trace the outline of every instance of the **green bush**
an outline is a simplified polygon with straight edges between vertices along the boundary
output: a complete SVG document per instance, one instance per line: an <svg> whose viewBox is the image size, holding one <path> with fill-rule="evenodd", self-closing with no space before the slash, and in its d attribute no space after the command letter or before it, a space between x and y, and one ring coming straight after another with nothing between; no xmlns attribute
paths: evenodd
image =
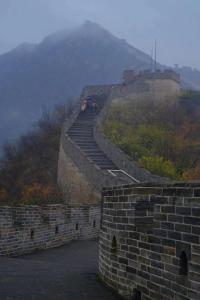
<svg viewBox="0 0 200 300"><path fill-rule="evenodd" d="M143 156L139 161L139 162L143 167L147 169L151 172L158 175L162 176L166 176L171 178L176 179L178 178L176 171L176 169L172 162L168 160L166 160L162 157L156 156Z"/></svg>
<svg viewBox="0 0 200 300"><path fill-rule="evenodd" d="M200 124L198 114L198 109L200 102L200 93L192 91L186 91L178 99L166 99L166 101L155 101L149 96L145 96L137 100L135 96L123 99L119 99L112 103L108 111L107 117L103 125L103 131L107 137L127 154L139 162L143 166L153 173L163 176L168 176L172 178L181 179L185 178L185 173L192 174L186 170L195 169L200 162L199 152L200 146L200 135L199 137Z"/></svg>

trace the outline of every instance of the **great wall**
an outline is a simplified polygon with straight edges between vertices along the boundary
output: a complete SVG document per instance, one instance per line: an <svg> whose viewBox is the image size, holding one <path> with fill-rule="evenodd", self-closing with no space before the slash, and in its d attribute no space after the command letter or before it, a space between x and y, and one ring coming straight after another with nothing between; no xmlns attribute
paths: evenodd
<svg viewBox="0 0 200 300"><path fill-rule="evenodd" d="M64 123L61 136L58 169L58 183L64 195L65 205L4 207L0 207L0 226L1 230L0 245L0 255L18 255L40 249L50 248L62 245L75 239L91 239L100 236L99 273L103 282L125 298L135 300L196 300L200 298L200 184L173 183L168 179L157 176L142 168L107 139L101 130L101 125L106 115L107 108L114 99L126 97L128 95L142 96L150 93L156 101L172 97L180 92L180 78L176 73L170 70L152 73L148 71L137 74L129 70L124 73L124 82L120 84L100 86L88 86L83 89L80 100L88 96L94 97L98 105L98 114L93 111L81 112L79 102L68 120Z"/></svg>
<svg viewBox="0 0 200 300"><path fill-rule="evenodd" d="M132 160L110 142L101 131L101 124L106 114L108 106L112 100L120 97L124 97L131 94L140 95L152 94L154 98L164 99L178 94L180 90L180 78L176 73L170 70L166 71L153 73L147 72L142 72L137 75L132 71L124 72L124 82L120 84L100 86L89 86L84 89L80 98L83 99L90 95L98 102L99 112L98 116L91 112L81 113L79 103L74 112L68 120L64 124L62 132L59 158L58 169L58 183L68 203L82 202L87 203L98 203L101 198L101 191L102 187L135 182L135 183L147 181L164 182L167 180L154 175L140 167L136 162Z"/></svg>

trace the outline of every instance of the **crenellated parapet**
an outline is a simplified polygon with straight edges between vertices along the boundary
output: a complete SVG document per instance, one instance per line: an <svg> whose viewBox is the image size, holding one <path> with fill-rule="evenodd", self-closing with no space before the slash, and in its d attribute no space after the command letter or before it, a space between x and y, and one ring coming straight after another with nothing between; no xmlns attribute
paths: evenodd
<svg viewBox="0 0 200 300"><path fill-rule="evenodd" d="M162 71L160 70L153 71L148 69L149 70L145 70L138 72L137 72L134 70L125 70L123 76L124 84L130 85L128 84L133 84L138 80L171 80L176 81L179 85L180 83L180 75L173 70L171 69L166 69Z"/></svg>
<svg viewBox="0 0 200 300"><path fill-rule="evenodd" d="M99 236L100 220L100 206L94 205L86 206L88 205L69 206L56 204L58 205L36 206L26 206L10 207L0 206L0 256L14 256L39 250L61 246L73 240L97 238Z"/></svg>
<svg viewBox="0 0 200 300"><path fill-rule="evenodd" d="M180 84L180 75L173 70L169 69L167 69L163 71L157 70L155 72L149 71L151 70L142 71L138 74L138 78L139 78L146 80L156 80L154 79L161 80L172 80Z"/></svg>
<svg viewBox="0 0 200 300"><path fill-rule="evenodd" d="M148 70L144 70L137 73L133 70L126 70L123 77L124 81L124 85L128 88L133 87L137 88L137 92L141 93L146 92L151 93L157 101L161 101L163 98L166 102L166 98L177 96L180 92L180 75L173 70L169 69L167 69L163 71L159 70L154 71Z"/></svg>

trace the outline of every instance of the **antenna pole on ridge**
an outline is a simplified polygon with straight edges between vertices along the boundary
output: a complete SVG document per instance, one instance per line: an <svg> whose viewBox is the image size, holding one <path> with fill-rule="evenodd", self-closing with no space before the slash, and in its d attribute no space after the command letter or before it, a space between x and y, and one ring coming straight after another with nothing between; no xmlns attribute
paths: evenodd
<svg viewBox="0 0 200 300"><path fill-rule="evenodd" d="M151 71L153 71L153 48L152 46L151 53Z"/></svg>
<svg viewBox="0 0 200 300"><path fill-rule="evenodd" d="M154 69L155 73L157 69L157 42L155 39L155 71Z"/></svg>

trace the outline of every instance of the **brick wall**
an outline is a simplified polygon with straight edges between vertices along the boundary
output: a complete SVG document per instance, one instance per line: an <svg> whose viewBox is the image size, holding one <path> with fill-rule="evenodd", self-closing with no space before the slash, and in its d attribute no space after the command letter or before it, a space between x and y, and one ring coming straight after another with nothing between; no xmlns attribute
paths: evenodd
<svg viewBox="0 0 200 300"><path fill-rule="evenodd" d="M63 205L49 205L44 207L34 206L4 207L0 207L0 256L9 255L18 255L34 251L39 249L43 249L55 247L62 245L72 240L79 239L88 239L98 237L99 233L100 219L100 206L89 206L71 207Z"/></svg>
<svg viewBox="0 0 200 300"><path fill-rule="evenodd" d="M100 247L99 270L102 280L113 288L126 298L136 300L195 300L200 299L200 183L188 184L183 184L160 185L150 185L127 186L110 189L105 189L103 193L103 204L102 227L100 237Z"/></svg>

